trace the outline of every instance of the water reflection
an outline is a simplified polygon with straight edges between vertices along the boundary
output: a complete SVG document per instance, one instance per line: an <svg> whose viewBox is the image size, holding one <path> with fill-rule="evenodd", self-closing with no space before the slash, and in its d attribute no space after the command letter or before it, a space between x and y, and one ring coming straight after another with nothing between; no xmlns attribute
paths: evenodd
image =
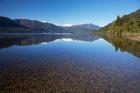
<svg viewBox="0 0 140 93"><path fill-rule="evenodd" d="M53 41L61 39L62 40L72 41L76 40L82 42L89 42L99 39L99 37L98 36L88 35L81 35L83 36L75 35L68 35L70 34L66 35L50 34L43 34L39 35L19 35L19 36L17 35L0 36L0 49L5 48L6 48L16 45L24 46L36 44L46 44ZM140 57L140 42L136 41L129 40L125 38L121 37L108 36L104 36L105 40L106 40L112 44L115 48L116 51L121 50L119 51L125 52L125 51L130 53L138 57Z"/></svg>
<svg viewBox="0 0 140 93"><path fill-rule="evenodd" d="M127 38L119 36L114 36L116 37L109 35L108 36L104 36L104 38L108 41L114 46L116 51L118 51L119 50L123 52L126 51L138 57L140 57L140 42L127 39Z"/></svg>
<svg viewBox="0 0 140 93"><path fill-rule="evenodd" d="M83 35L85 36L81 35L71 35L67 34L69 35L61 34L43 34L39 35L4 35L0 36L0 49L10 47L14 45L19 45L23 46L27 45L26 46L28 45L39 44L44 42L49 43L47 42L51 42L57 39L66 38L72 38L77 40L86 41L93 41L98 39L100 37L96 36L88 35L89 36Z"/></svg>
<svg viewBox="0 0 140 93"><path fill-rule="evenodd" d="M132 93L140 93L140 87L139 89L140 81L140 58L136 57L132 55L128 52L123 52L118 49L116 53L115 47L105 40L95 36L73 36L53 35L55 36L47 35L39 36L32 36L1 38L0 43L1 41L0 47L1 45L0 56L0 92L5 93Z"/></svg>

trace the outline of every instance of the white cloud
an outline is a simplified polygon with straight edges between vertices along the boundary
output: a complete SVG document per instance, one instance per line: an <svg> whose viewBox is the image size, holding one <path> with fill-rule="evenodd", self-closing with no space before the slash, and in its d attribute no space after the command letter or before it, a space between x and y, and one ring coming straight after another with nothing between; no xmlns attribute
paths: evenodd
<svg viewBox="0 0 140 93"><path fill-rule="evenodd" d="M43 20L41 20L41 22L46 23L49 21Z"/></svg>
<svg viewBox="0 0 140 93"><path fill-rule="evenodd" d="M72 24L64 24L61 26L68 27L72 26Z"/></svg>
<svg viewBox="0 0 140 93"><path fill-rule="evenodd" d="M60 24L54 23L52 24L55 24L57 26L62 26Z"/></svg>
<svg viewBox="0 0 140 93"><path fill-rule="evenodd" d="M71 24L61 24L53 23L58 26L69 27L73 25Z"/></svg>

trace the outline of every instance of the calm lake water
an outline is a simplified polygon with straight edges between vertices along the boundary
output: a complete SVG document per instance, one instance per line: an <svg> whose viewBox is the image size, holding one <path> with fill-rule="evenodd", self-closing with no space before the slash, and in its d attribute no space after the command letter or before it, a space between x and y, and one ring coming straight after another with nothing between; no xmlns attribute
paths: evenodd
<svg viewBox="0 0 140 93"><path fill-rule="evenodd" d="M38 35L12 36L8 36L0 37L0 93L140 93L140 43L132 41L122 38L117 38L113 39L107 38L104 39L97 36L82 36L60 35L56 35L58 34L53 35Z"/></svg>

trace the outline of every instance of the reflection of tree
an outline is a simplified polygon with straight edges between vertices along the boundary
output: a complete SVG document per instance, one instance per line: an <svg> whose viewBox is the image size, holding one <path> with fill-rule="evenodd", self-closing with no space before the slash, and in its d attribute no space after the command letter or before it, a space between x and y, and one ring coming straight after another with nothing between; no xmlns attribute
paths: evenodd
<svg viewBox="0 0 140 93"><path fill-rule="evenodd" d="M129 40L125 38L118 36L120 37L116 37L111 35L106 35L108 36L104 37L107 41L111 42L114 46L116 51L118 51L119 48L121 52L122 50L122 52L125 51L126 51L133 54L134 55L138 57L140 57L140 42Z"/></svg>

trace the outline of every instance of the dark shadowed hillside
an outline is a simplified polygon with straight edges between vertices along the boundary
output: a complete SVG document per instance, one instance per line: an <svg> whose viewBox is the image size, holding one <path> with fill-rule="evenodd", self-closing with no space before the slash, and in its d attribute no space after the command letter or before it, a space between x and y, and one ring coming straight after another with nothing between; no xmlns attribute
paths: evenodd
<svg viewBox="0 0 140 93"><path fill-rule="evenodd" d="M19 24L13 20L7 17L4 17L0 16L0 26L1 28L4 27L2 28L7 27L15 27L20 28L25 26Z"/></svg>
<svg viewBox="0 0 140 93"><path fill-rule="evenodd" d="M21 19L16 19L16 22L20 24L30 28L34 30L38 30L46 32L64 32L64 29L60 27L50 23L46 23L35 20Z"/></svg>
<svg viewBox="0 0 140 93"><path fill-rule="evenodd" d="M27 27L17 23L16 21L11 19L7 17L4 17L0 16L0 33L6 33L9 32L7 33L11 32L9 33L13 32L11 33L15 32L17 33L24 32L31 32L31 30Z"/></svg>

